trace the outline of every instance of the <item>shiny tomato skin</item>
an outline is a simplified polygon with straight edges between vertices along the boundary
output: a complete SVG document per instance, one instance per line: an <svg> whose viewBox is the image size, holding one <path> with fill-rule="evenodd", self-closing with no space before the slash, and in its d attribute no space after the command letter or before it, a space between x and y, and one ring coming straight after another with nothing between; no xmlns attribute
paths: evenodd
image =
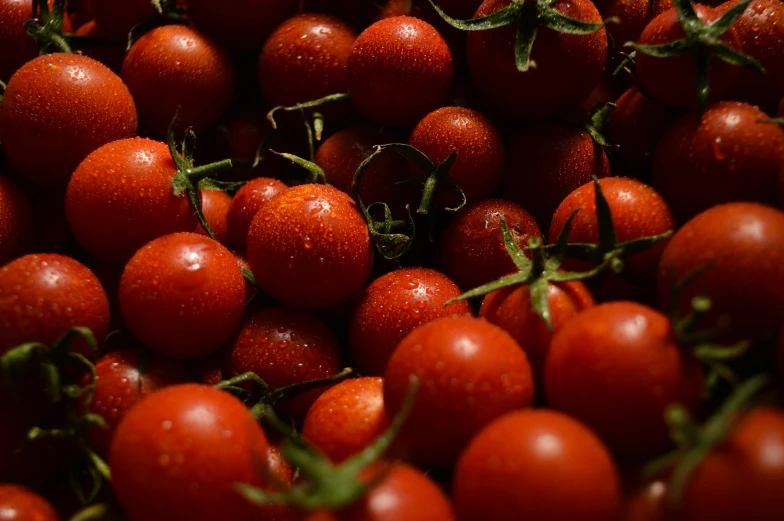
<svg viewBox="0 0 784 521"><path fill-rule="evenodd" d="M383 375L389 358L401 340L420 325L442 317L456 315L471 315L471 309L467 301L455 302L446 307L444 302L461 294L461 290L447 276L427 268L413 267L395 270L376 279L368 286L352 313L349 324L349 345L354 363L359 372L364 375Z"/></svg>
<svg viewBox="0 0 784 521"><path fill-rule="evenodd" d="M32 243L33 229L33 215L30 203L23 191L16 186L10 179L0 176L0 266L29 251Z"/></svg>
<svg viewBox="0 0 784 521"><path fill-rule="evenodd" d="M221 190L200 190L202 209L205 218L217 241L224 245L229 245L228 236L228 213L232 200L232 196ZM200 223L195 230L197 234L208 235Z"/></svg>
<svg viewBox="0 0 784 521"><path fill-rule="evenodd" d="M8 83L0 110L0 137L5 153L11 162L23 175L48 188L65 188L73 171L90 152L109 142L133 136L137 131L137 115L134 100L125 84L104 65L88 57L75 54L57 53L38 57L28 62L16 72Z"/></svg>
<svg viewBox="0 0 784 521"><path fill-rule="evenodd" d="M711 298L712 307L702 324L708 327L723 327L714 341L727 343L742 340L760 340L776 332L784 317L784 255L784 212L757 203L729 203L716 206L698 215L681 227L664 250L659 266L657 286L659 309L670 311L673 285L688 275L710 263L711 267L683 289L678 300L681 315L687 313L693 296L702 295Z"/></svg>
<svg viewBox="0 0 784 521"><path fill-rule="evenodd" d="M239 325L244 312L245 282L239 266L230 251L216 241L200 234L184 232L163 236L150 242L138 250L126 265L119 285L119 299L122 312L129 329L143 344L159 353L177 358L195 358L206 355L216 350L231 337Z"/></svg>
<svg viewBox="0 0 784 521"><path fill-rule="evenodd" d="M198 384L182 384L165 388L151 395L132 408L118 426L110 448L109 463L113 471L113 487L117 497L131 521L169 521L173 519L188 519L194 521L210 521L223 518L239 521L250 521L258 507L244 500L232 487L237 483L245 483L259 487L264 484L259 468L263 468L267 461L268 441L261 428L243 403L224 391Z"/></svg>
<svg viewBox="0 0 784 521"><path fill-rule="evenodd" d="M411 375L416 376L420 383L412 410L397 440L404 455L421 464L451 467L464 447L479 430L492 420L512 410L530 406L533 398L533 384L531 370L524 352L506 332L484 320L466 316L454 316L435 320L418 327L402 340L391 356L384 375L384 399L390 418L399 411L409 388Z"/></svg>
<svg viewBox="0 0 784 521"><path fill-rule="evenodd" d="M95 275L87 267L73 259L59 254L30 254L16 259L0 268L0 354L25 342L39 342L50 346L62 335L75 326L87 327L92 331L97 341L102 342L107 332L109 324L109 304L106 293ZM88 351L86 343L79 339L74 344L78 351L90 356L95 354Z"/></svg>
<svg viewBox="0 0 784 521"><path fill-rule="evenodd" d="M173 195L172 181L177 171L166 143L136 137L112 142L105 145L88 155L75 171L68 185L65 198L65 208L69 226L78 243L97 257L110 262L125 262L142 246L155 238L171 233L193 231L198 223L187 197Z"/></svg>
<svg viewBox="0 0 784 521"><path fill-rule="evenodd" d="M59 516L55 510L44 497L25 487L14 484L0 484L0 511L3 521L59 521Z"/></svg>
<svg viewBox="0 0 784 521"><path fill-rule="evenodd" d="M228 107L236 87L235 71L228 53L200 32L182 25L167 25L152 30L138 39L129 50L123 63L121 76L133 96L139 112L140 126L152 137L165 140L170 123L180 108L178 129L192 128L197 134L216 122Z"/></svg>
<svg viewBox="0 0 784 521"><path fill-rule="evenodd" d="M667 485L667 481L658 479L646 483L641 487L635 490L625 498L618 521L671 521L674 520L666 503Z"/></svg>
<svg viewBox="0 0 784 521"><path fill-rule="evenodd" d="M607 17L617 17L621 23L611 23L607 25L607 32L615 41L616 49L631 41L636 42L645 28L654 17L673 7L673 0L655 0L651 2L644 0L612 0L607 13Z"/></svg>
<svg viewBox="0 0 784 521"><path fill-rule="evenodd" d="M453 496L460 521L516 521L526 519L546 521L607 521L613 519L620 504L621 490L618 471L608 450L592 431L569 416L551 410L525 410L511 412L490 423L475 436L461 455L456 467L453 488Z"/></svg>
<svg viewBox="0 0 784 521"><path fill-rule="evenodd" d="M373 24L359 35L355 42L349 57L347 70L348 92L357 108L365 115L380 124L395 126L413 125L428 113L442 105L448 97L453 77L453 66L451 53L442 36L428 23L413 17L400 16L381 20Z"/></svg>
<svg viewBox="0 0 784 521"><path fill-rule="evenodd" d="M211 0L187 0L188 14L200 30L228 49L260 49L265 40L278 25L297 13L298 0L267 0L263 2L256 0L225 0L218 2Z"/></svg>
<svg viewBox="0 0 784 521"><path fill-rule="evenodd" d="M254 218L248 235L247 248L248 260L257 281L265 292L282 303L304 309L326 309L347 301L364 285L369 276L373 261L373 249L365 220L352 200L344 193L330 186L307 184L291 188L263 205Z"/></svg>
<svg viewBox="0 0 784 521"><path fill-rule="evenodd" d="M230 245L243 250L246 248L248 232L253 219L261 206L274 197L286 190L288 186L279 180L265 177L259 177L251 180L237 191L232 198L227 215L227 225Z"/></svg>
<svg viewBox="0 0 784 521"><path fill-rule="evenodd" d="M664 419L664 411L671 403L680 403L691 410L695 409L701 397L702 379L699 366L695 360L681 353L668 318L657 311L637 303L617 301L589 308L568 321L553 338L545 363L544 380L548 403L554 408L572 416L590 427L616 452L629 455L650 455L667 448L670 444L669 431Z"/></svg>

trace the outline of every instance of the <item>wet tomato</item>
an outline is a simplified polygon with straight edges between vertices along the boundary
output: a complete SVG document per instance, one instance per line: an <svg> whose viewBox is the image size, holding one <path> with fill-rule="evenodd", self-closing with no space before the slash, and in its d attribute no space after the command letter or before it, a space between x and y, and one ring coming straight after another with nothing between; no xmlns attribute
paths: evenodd
<svg viewBox="0 0 784 521"><path fill-rule="evenodd" d="M221 190L200 190L202 209L205 218L217 241L224 245L228 245L228 213L232 200L232 196ZM196 233L208 235L200 223L196 228Z"/></svg>
<svg viewBox="0 0 784 521"><path fill-rule="evenodd" d="M29 251L33 236L33 219L32 208L26 196L10 179L0 176L0 266Z"/></svg>
<svg viewBox="0 0 784 521"><path fill-rule="evenodd" d="M53 507L49 504L45 498L25 487L13 484L0 484L0 515L4 521L59 521L59 517Z"/></svg>
<svg viewBox="0 0 784 521"><path fill-rule="evenodd" d="M237 191L231 201L227 216L227 224L230 244L235 247L244 250L246 246L248 233L253 219L263 204L284 191L289 187L277 179L259 177L251 180Z"/></svg>

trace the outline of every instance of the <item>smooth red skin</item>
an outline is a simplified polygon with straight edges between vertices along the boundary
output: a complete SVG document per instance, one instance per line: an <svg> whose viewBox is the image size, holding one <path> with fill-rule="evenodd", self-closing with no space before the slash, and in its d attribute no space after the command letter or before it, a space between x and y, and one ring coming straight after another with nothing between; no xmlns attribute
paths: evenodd
<svg viewBox="0 0 784 521"><path fill-rule="evenodd" d="M565 123L543 123L532 126L513 137L507 146L507 168L499 192L512 201L519 204L533 216L541 228L548 228L554 211L563 200L573 191L596 177L606 177L612 174L609 161L603 149L583 130Z"/></svg>
<svg viewBox="0 0 784 521"><path fill-rule="evenodd" d="M647 0L613 0L610 5L606 17L617 17L620 22L607 24L607 33L614 38L616 46L616 51L627 42L636 42L645 28L652 20L656 16L673 7L673 0L654 0L653 5Z"/></svg>
<svg viewBox="0 0 784 521"><path fill-rule="evenodd" d="M504 245L500 221L501 215L505 218L509 230L518 245L525 248L531 238L543 239L542 233L531 215L522 207L510 201L499 199L487 199L467 207L453 217L444 233L441 244L441 262L444 271L464 290L469 290L517 271Z"/></svg>
<svg viewBox="0 0 784 521"><path fill-rule="evenodd" d="M394 462L391 466L386 477L355 505L335 511L317 511L305 517L306 521L457 521L453 505L439 486L418 469L401 462Z"/></svg>
<svg viewBox="0 0 784 521"><path fill-rule="evenodd" d="M601 179L599 182L613 218L617 241L624 242L663 234L676 228L674 220L666 202L652 187L634 179L618 177ZM589 182L568 195L559 206L553 216L549 231L549 243L556 243L570 215L577 209L569 235L569 242L597 244L599 239L598 221L595 200L595 188L593 182ZM654 280L659 260L667 242L666 239L643 252L634 255L625 260L625 270L638 279L645 282ZM588 268L582 263L575 263L573 267ZM567 265L564 269L573 269Z"/></svg>
<svg viewBox="0 0 784 521"><path fill-rule="evenodd" d="M123 315L130 330L143 344L159 353L173 357L187 359L205 356L221 347L238 328L244 312L245 298L245 282L239 266L230 251L216 241L195 233L175 233L155 239L137 251L127 264L120 281L119 300Z"/></svg>
<svg viewBox="0 0 784 521"><path fill-rule="evenodd" d="M125 0L120 5L114 0L89 0L90 10L95 21L106 28L112 35L117 36L127 35L131 30L135 26L156 14L152 3L145 0Z"/></svg>
<svg viewBox="0 0 784 521"><path fill-rule="evenodd" d="M106 335L109 323L109 303L105 291L92 271L72 258L57 254L30 254L16 259L0 268L0 354L25 342L39 342L50 346L62 335L75 326L87 327L92 331L97 341L101 342ZM80 339L74 342L74 347L85 355L94 356L87 348L87 344Z"/></svg>
<svg viewBox="0 0 784 521"><path fill-rule="evenodd" d="M462 291L450 278L436 271L427 268L414 267L395 270L374 280L366 289L351 316L349 323L349 346L355 366L362 375L383 375L390 357L401 340L418 327L435 319L455 315L471 315L471 309L467 301L459 301L444 307L445 302L460 295Z"/></svg>
<svg viewBox="0 0 784 521"><path fill-rule="evenodd" d="M213 0L187 0L188 14L200 31L209 36L228 49L259 49L270 34L278 25L297 13L299 0L267 0L263 2L256 0L225 0L217 3Z"/></svg>
<svg viewBox="0 0 784 521"><path fill-rule="evenodd" d="M107 454L111 440L118 425L127 412L144 398L164 387L188 382L193 379L189 372L180 362L157 355L147 354L138 349L126 349L107 353L95 363L96 378L93 398L86 411L100 416L107 422L107 428L93 427L89 434L90 445L101 455Z"/></svg>
<svg viewBox="0 0 784 521"><path fill-rule="evenodd" d="M227 221L229 244L237 248L244 250L247 244L247 236L253 219L261 207L269 200L288 189L288 186L279 180L265 177L259 177L251 180L239 189L231 200L227 216Z"/></svg>
<svg viewBox="0 0 784 521"><path fill-rule="evenodd" d="M258 63L259 83L264 100L270 106L289 106L333 94L347 92L346 69L350 53L357 34L348 24L337 18L327 15L315 13L305 13L290 18L277 27L264 44Z"/></svg>
<svg viewBox="0 0 784 521"><path fill-rule="evenodd" d="M243 499L233 487L237 482L263 487L262 475L257 468L267 462L268 443L264 433L244 404L224 391L198 384L182 384L165 388L151 395L132 408L118 426L110 450L109 463L113 471L113 488L120 503L131 521L168 521L174 519L188 519L192 521L210 521L216 519L251 520L258 507Z"/></svg>
<svg viewBox="0 0 784 521"><path fill-rule="evenodd" d="M693 55L665 58L657 58L638 51L636 59L636 72L641 88L654 99L666 105L681 108L695 108L699 104L695 84L695 61ZM658 45L672 42L683 38L685 34L681 26L677 12L672 8L655 17L646 27L640 35L638 43L646 45ZM721 98L731 86L737 76L739 68L726 63L712 56L709 63L709 101L715 101ZM694 8L701 20L708 22L716 20L720 15L715 9L695 3ZM741 44L732 26L721 36L721 41L735 50L742 50Z"/></svg>
<svg viewBox="0 0 784 521"><path fill-rule="evenodd" d="M270 444L267 456L267 466L266 470L272 478L268 479L272 491L284 490L292 486L294 479L294 469L290 463L285 460L280 447L274 444ZM256 513L252 521L302 521L302 511L291 505L277 505L273 504L265 506L257 506Z"/></svg>
<svg viewBox="0 0 784 521"><path fill-rule="evenodd" d="M232 201L232 197L227 193L221 190L200 190L202 209L205 218L217 241L224 245L229 245L228 214ZM208 235L200 223L195 230L197 234Z"/></svg>
<svg viewBox="0 0 784 521"><path fill-rule="evenodd" d="M120 74L126 51L125 46L125 40L127 40L127 34L120 34L118 39L118 33L106 29L94 20L90 20L75 31L76 36L103 38L109 38L117 40L122 43L118 45L104 47L86 48L82 50L83 54L92 58L104 64L117 74Z"/></svg>
<svg viewBox="0 0 784 521"><path fill-rule="evenodd" d="M449 174L450 179L462 188L468 203L473 203L487 198L501 181L505 165L505 151L500 134L491 121L479 112L464 107L443 107L428 114L414 128L409 138L409 144L423 153L436 164L441 164L455 149L459 155ZM442 199L451 206L459 205L459 198L446 190L442 190ZM409 169L412 176L418 176L423 174L411 163Z"/></svg>
<svg viewBox="0 0 784 521"><path fill-rule="evenodd" d="M53 507L49 504L45 498L25 487L14 484L0 484L0 519L3 521L59 521L59 517Z"/></svg>
<svg viewBox="0 0 784 521"><path fill-rule="evenodd" d="M14 166L25 176L48 188L65 187L73 171L88 154L107 143L135 135L137 131L137 113L131 93L119 77L102 64L88 57L75 54L55 53L33 59L18 70L8 83L0 110L0 138L5 153Z"/></svg>
<svg viewBox="0 0 784 521"><path fill-rule="evenodd" d="M503 114L518 118L544 118L568 112L577 107L599 82L604 71L608 45L605 29L586 35L565 35L542 27L538 29L531 56L537 67L523 73L517 70L514 58L514 44L516 36L516 25L512 24L501 28L468 33L466 50L469 69L475 85L484 99ZM561 0L552 5L561 14L583 21L595 23L603 21L600 14L589 0ZM490 15L509 5L512 0L485 0L476 12L474 18Z"/></svg>
<svg viewBox="0 0 784 521"><path fill-rule="evenodd" d="M714 207L700 214L687 223L672 237L661 258L657 284L659 309L670 310L671 291L675 283L711 261L712 267L684 288L679 299L681 313L685 314L690 308L691 299L698 294L711 298L712 307L703 324L707 326L726 325L714 341L721 342L762 339L778 330L784 316L784 211L753 203L729 203Z"/></svg>
<svg viewBox="0 0 784 521"><path fill-rule="evenodd" d="M774 204L784 148L784 128L759 121L769 118L765 113L753 106L738 102L719 102L707 109L701 116L695 112L683 116L670 127L657 146L653 164L653 184L670 205L676 217L684 221L718 204L733 201L752 201Z"/></svg>
<svg viewBox="0 0 784 521"><path fill-rule="evenodd" d="M122 79L127 85L137 105L141 127L152 137L164 139L176 111L180 108L178 125L182 130L191 127L197 134L216 122L228 107L236 87L235 71L228 53L200 32L182 25L167 25L150 31L137 40L128 52L122 66Z"/></svg>
<svg viewBox="0 0 784 521"><path fill-rule="evenodd" d="M773 113L778 103L784 95L784 4L779 0L754 0L732 25L745 54L754 58L765 68L766 75L742 67L738 73L737 80L730 90L730 99L742 101L759 106L769 113ZM717 6L716 11L720 14L724 13L740 1L733 0Z"/></svg>
<svg viewBox="0 0 784 521"><path fill-rule="evenodd" d="M592 429L615 451L621 454L647 456L667 448L670 443L669 430L664 419L664 410L673 403L680 403L693 411L701 398L702 379L698 363L682 355L667 317L655 310L633 302L616 301L589 308L568 321L553 338L545 363L544 380L547 399L551 406L583 422Z"/></svg>
<svg viewBox="0 0 784 521"><path fill-rule="evenodd" d="M306 184L290 188L264 205L255 216L248 234L247 256L256 280L264 291L280 302L290 306L305 309L326 309L345 302L364 286L370 274L373 262L373 250L366 222L354 203L346 194L335 188L323 185Z"/></svg>
<svg viewBox="0 0 784 521"><path fill-rule="evenodd" d="M384 400L390 418L398 413L408 392L411 375L415 375L420 383L412 411L401 431L397 441L403 454L420 464L451 467L462 450L476 433L492 420L510 411L531 406L534 388L531 370L524 351L506 332L486 321L468 316L454 316L434 320L419 327L405 337L392 354L384 375Z"/></svg>
<svg viewBox="0 0 784 521"><path fill-rule="evenodd" d="M279 307L258 310L246 318L235 338L227 349L224 360L223 375L227 379L249 372L257 374L273 389L336 375L342 369L340 348L334 336L324 323L308 313L291 308ZM308 409L325 389L319 388L289 399L284 405L284 410L299 421L303 419Z"/></svg>
<svg viewBox="0 0 784 521"><path fill-rule="evenodd" d="M617 469L608 450L593 432L573 418L555 411L545 410L523 410L509 413L491 423L476 435L461 455L455 471L453 486L453 496L460 521L516 521L524 519L547 521L605 521L613 519L621 501L621 486Z"/></svg>
<svg viewBox="0 0 784 521"><path fill-rule="evenodd" d="M549 330L544 322L534 310L531 302L529 286L525 285L509 287L489 293L483 300L479 315L509 333L526 353L534 374L539 382L541 382L546 357L554 334L561 330L567 321L595 304L592 295L582 282L578 281L548 284L548 301L552 330Z"/></svg>
<svg viewBox="0 0 784 521"><path fill-rule="evenodd" d="M357 108L367 117L383 125L400 126L413 125L428 113L442 105L447 100L453 79L453 66L451 53L442 36L429 24L416 18L402 16L383 19L373 24L359 35L355 42L349 57L347 71L348 92Z"/></svg>
<svg viewBox="0 0 784 521"><path fill-rule="evenodd" d="M635 491L625 499L618 521L667 521L673 519L667 507L666 499L667 487L667 482L662 480L653 480Z"/></svg>
<svg viewBox="0 0 784 521"><path fill-rule="evenodd" d="M0 176L0 266L16 258L29 251L32 243L33 229L33 217L31 205L24 193L10 179Z"/></svg>
<svg viewBox="0 0 784 521"><path fill-rule="evenodd" d="M173 195L172 180L178 171L166 143L136 137L112 142L94 151L79 165L69 182L65 197L65 208L69 226L78 243L99 258L112 262L125 262L140 248L153 239L171 233L193 231L198 223L187 197Z"/></svg>
<svg viewBox="0 0 784 521"><path fill-rule="evenodd" d="M607 141L617 147L612 150L622 161L624 174L634 178L647 177L651 169L654 150L675 119L676 113L644 96L635 86L626 91L617 99L615 108L610 115L606 127Z"/></svg>
<svg viewBox="0 0 784 521"><path fill-rule="evenodd" d="M344 461L357 454L372 444L390 425L385 411L383 397L383 378L366 376L340 382L322 394L309 409L302 428L302 436L323 453L327 458L336 463Z"/></svg>

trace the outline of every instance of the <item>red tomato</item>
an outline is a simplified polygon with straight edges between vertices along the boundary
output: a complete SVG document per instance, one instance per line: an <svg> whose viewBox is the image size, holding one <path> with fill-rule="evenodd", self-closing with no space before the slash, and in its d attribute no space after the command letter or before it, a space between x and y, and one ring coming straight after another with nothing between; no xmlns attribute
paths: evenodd
<svg viewBox="0 0 784 521"><path fill-rule="evenodd" d="M33 218L31 205L24 193L10 180L4 177L0 177L0 266L29 251L32 242L33 232Z"/></svg>
<svg viewBox="0 0 784 521"><path fill-rule="evenodd" d="M618 521L667 521L672 519L666 504L667 482L660 480L653 480L637 490L625 499Z"/></svg>
<svg viewBox="0 0 784 521"><path fill-rule="evenodd" d="M127 264L120 281L119 300L123 315L130 330L145 345L162 354L179 358L196 358L217 350L237 329L244 313L245 297L244 278L236 261L229 250L210 238L194 233L177 233L163 236L150 242L137 251Z"/></svg>
<svg viewBox="0 0 784 521"><path fill-rule="evenodd" d="M553 338L545 363L544 380L547 400L552 407L572 416L592 428L614 450L622 454L648 456L668 447L670 443L669 432L663 414L668 405L679 403L693 410L701 399L702 379L698 363L681 353L667 316L638 303L618 301L591 307L569 320Z"/></svg>
<svg viewBox="0 0 784 521"><path fill-rule="evenodd" d="M703 325L723 328L715 341L728 342L749 339L762 339L778 330L784 318L784 254L784 212L755 203L729 203L714 207L700 214L687 223L672 237L661 258L658 276L658 300L660 309L669 310L674 284L688 275L709 264L710 268L684 288L679 297L680 313L685 314L690 308L690 302L695 295L705 295L711 299L712 307Z"/></svg>
<svg viewBox="0 0 784 521"><path fill-rule="evenodd" d="M302 429L302 436L322 452L327 458L336 463L341 462L357 454L372 444L390 425L385 411L383 397L383 377L362 377L343 381L323 393L308 410Z"/></svg>
<svg viewBox="0 0 784 521"><path fill-rule="evenodd" d="M477 432L492 420L512 410L530 406L533 398L533 384L531 370L524 352L506 332L484 320L465 316L454 316L435 320L418 327L402 340L391 356L384 375L384 399L390 418L400 410L409 388L411 375L417 376L420 383L412 411L401 431L398 441L403 450L419 463L449 467L454 464L460 452Z"/></svg>
<svg viewBox="0 0 784 521"><path fill-rule="evenodd" d="M137 104L141 126L153 137L164 139L169 126L179 107L179 129L191 127L198 133L215 123L226 110L235 90L235 70L228 54L207 37L191 28L180 25L168 25L151 30L137 40L129 50L122 67L122 77Z"/></svg>
<svg viewBox="0 0 784 521"><path fill-rule="evenodd" d="M86 48L82 50L83 54L104 64L117 74L120 74L126 51L125 46L125 42L123 38L116 38L117 34L105 28L93 19L78 28L75 33L76 36L99 38L113 38L119 42L117 45L102 47Z"/></svg>
<svg viewBox="0 0 784 521"><path fill-rule="evenodd" d="M155 15L155 9L152 3L146 0L126 0L118 5L114 0L89 0L90 6L90 10L95 20L114 36L127 36L133 27Z"/></svg>
<svg viewBox="0 0 784 521"><path fill-rule="evenodd" d="M451 53L443 38L430 24L415 18L402 16L380 20L362 32L356 40L349 57L347 72L348 91L354 103L363 114L383 125L413 125L429 112L441 106L447 99L452 82L453 68Z"/></svg>
<svg viewBox="0 0 784 521"><path fill-rule="evenodd" d="M55 188L64 187L75 169L88 154L106 143L135 135L137 130L137 116L133 98L120 78L99 62L81 55L57 53L38 57L22 66L9 81L0 110L0 136L5 154L20 172L43 186Z"/></svg>
<svg viewBox="0 0 784 521"><path fill-rule="evenodd" d="M307 184L291 188L271 200L260 209L254 218L249 231L247 245L248 260L257 281L263 290L282 303L303 309L326 309L346 301L364 285L369 276L373 261L373 249L365 220L349 197L335 188L323 185Z"/></svg>
<svg viewBox="0 0 784 521"><path fill-rule="evenodd" d="M611 23L607 25L607 32L614 40L617 50L622 50L622 46L627 42L636 42L645 28L652 20L656 16L673 7L673 0L655 0L651 2L647 0L612 0L606 15L610 17L617 17L621 23Z"/></svg>
<svg viewBox="0 0 784 521"><path fill-rule="evenodd" d="M69 226L78 243L99 258L113 262L124 262L147 242L163 235L194 230L198 223L187 197L173 195L172 180L178 171L166 144L138 137L109 143L91 153L76 169L66 190L65 205Z"/></svg>
<svg viewBox="0 0 784 521"><path fill-rule="evenodd" d="M266 465L268 448L266 436L244 404L226 392L198 384L183 384L165 388L151 395L132 408L117 427L110 450L109 462L113 473L113 487L117 497L131 521L170 521L174 519L187 519L193 521L211 521L217 519L230 519L236 521L250 521L258 508L243 499L233 487L237 483L244 483L259 487L263 485L261 469Z"/></svg>
<svg viewBox="0 0 784 521"><path fill-rule="evenodd" d="M445 308L445 301L460 295L461 291L448 277L431 269L414 267L399 269L378 278L368 286L351 315L349 329L349 345L356 368L363 375L382 375L393 352L401 340L420 325L442 317L456 315L471 315L471 309L466 301L456 302Z"/></svg>
<svg viewBox="0 0 784 521"><path fill-rule="evenodd" d="M0 268L0 354L25 342L39 342L50 346L62 335L75 326L87 327L92 331L97 341L101 342L106 335L109 322L109 304L106 293L95 275L86 267L72 258L57 254L31 254L19 258ZM83 341L79 338L74 344L84 355L92 355Z"/></svg>
<svg viewBox="0 0 784 521"><path fill-rule="evenodd" d="M205 218L217 241L224 245L228 245L228 214L232 201L232 196L221 190L200 190L202 209ZM200 223L195 230L197 234L208 235Z"/></svg>
<svg viewBox="0 0 784 521"><path fill-rule="evenodd" d="M45 498L25 487L13 484L0 484L0 515L4 521L59 521L59 517L53 507L49 504Z"/></svg>
<svg viewBox="0 0 784 521"><path fill-rule="evenodd" d="M246 246L248 233L253 219L262 205L288 188L284 183L276 179L262 177L251 180L237 191L231 201L227 216L227 223L230 245L244 250Z"/></svg>
<svg viewBox="0 0 784 521"><path fill-rule="evenodd" d="M613 519L619 506L621 494L618 471L607 449L593 432L570 417L553 411L543 410L527 410L508 413L489 424L474 437L459 459L454 476L453 493L456 509L461 520L470 521L517 521L525 519L547 521L607 521Z"/></svg>

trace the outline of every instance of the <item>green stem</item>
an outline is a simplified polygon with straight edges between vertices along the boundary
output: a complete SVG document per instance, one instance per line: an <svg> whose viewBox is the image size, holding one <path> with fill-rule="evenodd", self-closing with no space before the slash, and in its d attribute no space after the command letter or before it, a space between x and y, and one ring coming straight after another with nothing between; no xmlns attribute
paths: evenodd
<svg viewBox="0 0 784 521"><path fill-rule="evenodd" d="M427 177L424 185L422 198L419 206L417 210L417 215L427 215L431 204L434 193L438 183L437 174L433 173Z"/></svg>
<svg viewBox="0 0 784 521"><path fill-rule="evenodd" d="M184 173L193 181L197 181L218 173L230 170L232 167L232 161L229 159L225 159L220 161L206 165L186 169Z"/></svg>

